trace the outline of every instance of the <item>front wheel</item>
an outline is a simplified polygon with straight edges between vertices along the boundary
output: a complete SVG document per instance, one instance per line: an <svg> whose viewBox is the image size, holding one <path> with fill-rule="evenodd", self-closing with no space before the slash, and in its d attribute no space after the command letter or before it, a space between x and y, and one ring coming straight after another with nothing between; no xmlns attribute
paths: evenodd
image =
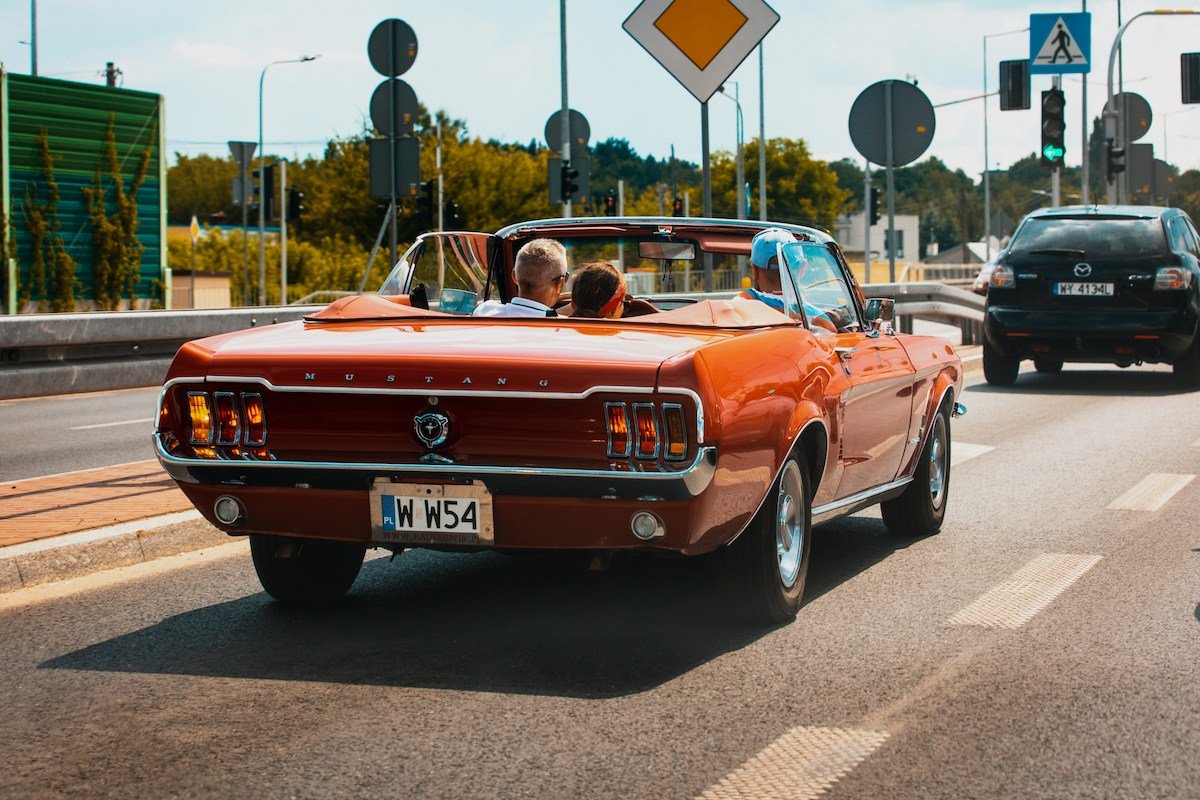
<svg viewBox="0 0 1200 800"><path fill-rule="evenodd" d="M991 385L1004 386L1013 385L1017 380L1020 364L1020 359L1006 356L992 346L985 336L983 347L983 368L986 381Z"/></svg>
<svg viewBox="0 0 1200 800"><path fill-rule="evenodd" d="M1177 387L1185 389L1200 388L1200 330L1198 330L1192 343L1181 358L1172 364L1173 378Z"/></svg>
<svg viewBox="0 0 1200 800"><path fill-rule="evenodd" d="M250 534L250 544L252 559L262 586L272 597L285 602L308 604L317 604L331 601L344 595L357 577L365 556L365 546L348 543L304 539L260 534Z"/></svg>
<svg viewBox="0 0 1200 800"><path fill-rule="evenodd" d="M883 521L892 534L907 537L929 536L939 532L944 518L949 493L951 442L949 404L943 404L934 418L928 438L920 455L912 481L901 495L881 504Z"/></svg>
<svg viewBox="0 0 1200 800"><path fill-rule="evenodd" d="M756 622L772 624L791 620L799 610L806 580L811 544L810 482L806 462L789 457L761 510L738 539L729 548L725 570L734 601L744 616Z"/></svg>

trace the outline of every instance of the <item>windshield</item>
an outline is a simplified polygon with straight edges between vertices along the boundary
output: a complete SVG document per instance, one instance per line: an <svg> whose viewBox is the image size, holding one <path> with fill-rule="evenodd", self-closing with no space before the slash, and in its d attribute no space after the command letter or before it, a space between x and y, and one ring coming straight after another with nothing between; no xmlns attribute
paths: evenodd
<svg viewBox="0 0 1200 800"><path fill-rule="evenodd" d="M813 243L796 242L787 244L782 247L785 262L792 277L804 310L804 315L811 323L814 317L822 317L830 321L838 331L843 331L860 327L851 289L843 275L836 258L827 246Z"/></svg>
<svg viewBox="0 0 1200 800"><path fill-rule="evenodd" d="M1086 258L1107 257L1133 257L1166 252L1166 244L1162 226L1158 219L1118 218L1090 218L1034 218L1027 220L1017 233L1011 247L1013 254L1040 254L1035 251L1060 250L1064 256Z"/></svg>

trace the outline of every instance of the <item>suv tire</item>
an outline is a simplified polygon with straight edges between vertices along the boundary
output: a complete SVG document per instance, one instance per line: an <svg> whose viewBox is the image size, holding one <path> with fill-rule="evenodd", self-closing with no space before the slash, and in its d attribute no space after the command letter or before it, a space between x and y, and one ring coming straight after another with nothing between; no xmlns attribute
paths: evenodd
<svg viewBox="0 0 1200 800"><path fill-rule="evenodd" d="M1180 359L1173 363L1173 376L1176 387L1184 389L1191 389L1200 388L1200 330L1198 330L1191 344Z"/></svg>
<svg viewBox="0 0 1200 800"><path fill-rule="evenodd" d="M986 337L983 344L983 367L986 381L991 385L1002 386L1011 386L1016 382L1019 371L1020 359L1005 356L992 346Z"/></svg>

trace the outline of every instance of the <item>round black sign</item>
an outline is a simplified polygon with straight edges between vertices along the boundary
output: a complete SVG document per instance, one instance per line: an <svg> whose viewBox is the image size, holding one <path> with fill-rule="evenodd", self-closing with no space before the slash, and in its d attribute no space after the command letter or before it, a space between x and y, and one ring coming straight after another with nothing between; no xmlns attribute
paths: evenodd
<svg viewBox="0 0 1200 800"><path fill-rule="evenodd" d="M417 37L411 26L399 19L387 19L378 24L370 34L367 47L370 62L375 70L386 77L394 77L404 74L414 63L417 53Z"/></svg>
<svg viewBox="0 0 1200 800"><path fill-rule="evenodd" d="M574 109L569 109L569 115L570 133L573 152L584 149L590 138L590 126L584 115ZM547 121L544 132L546 141L552 151L560 152L562 144L561 115L561 109L552 114Z"/></svg>
<svg viewBox="0 0 1200 800"><path fill-rule="evenodd" d="M1154 120L1149 102L1142 95L1132 92L1122 92L1116 94L1113 99L1117 110L1123 115L1125 120L1126 136L1124 140L1126 144L1139 140L1145 136Z"/></svg>
<svg viewBox="0 0 1200 800"><path fill-rule="evenodd" d="M412 129L418 115L418 100L411 86L401 79L394 78L380 83L372 95L369 108L371 120L376 130L383 136L390 136L394 131L397 136L407 135ZM392 88L394 84L395 107L392 106Z"/></svg>
<svg viewBox="0 0 1200 800"><path fill-rule="evenodd" d="M914 161L926 152L932 141L935 129L935 115L933 107L927 96L913 84L898 80L885 80L871 85L858 96L852 107L849 118L849 131L855 149L872 163L887 167L886 126L886 102L889 85L891 94L893 155L891 166L902 166Z"/></svg>

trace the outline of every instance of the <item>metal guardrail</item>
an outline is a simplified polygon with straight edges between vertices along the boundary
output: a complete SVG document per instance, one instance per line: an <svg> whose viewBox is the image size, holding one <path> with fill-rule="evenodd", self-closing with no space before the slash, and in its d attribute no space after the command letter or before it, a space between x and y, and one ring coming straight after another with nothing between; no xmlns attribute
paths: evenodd
<svg viewBox="0 0 1200 800"><path fill-rule="evenodd" d="M196 310L29 315L0 317L0 399L40 396L156 385L163 380L175 351L186 341L212 335L293 320L320 309L321 305ZM911 318L959 323L965 345L981 342L985 298L971 292L936 282L908 282L892 284L869 284L862 287L867 297L894 297L901 330L911 330ZM736 292L676 293L661 296L664 301L735 297Z"/></svg>

